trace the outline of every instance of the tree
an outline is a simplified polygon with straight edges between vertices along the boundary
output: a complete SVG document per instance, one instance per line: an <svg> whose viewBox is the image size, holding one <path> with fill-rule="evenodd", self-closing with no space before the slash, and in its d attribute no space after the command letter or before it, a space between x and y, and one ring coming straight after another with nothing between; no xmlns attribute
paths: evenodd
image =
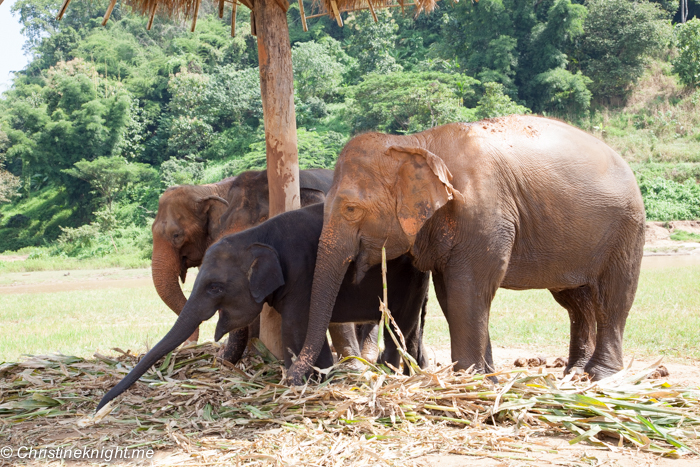
<svg viewBox="0 0 700 467"><path fill-rule="evenodd" d="M582 40L582 70L585 75L592 79L591 90L596 98L606 100L624 99L630 87L642 74L650 56L668 45L671 37L671 28L667 13L656 4L645 1L627 1L587 0L588 15L584 25L585 34Z"/></svg>
<svg viewBox="0 0 700 467"><path fill-rule="evenodd" d="M391 53L395 48L397 37L398 26L388 10L384 9L376 12L379 21L375 22L368 11L361 11L354 14L346 20L347 50L350 55L357 58L358 64L357 72L359 77L373 72L385 74L404 69Z"/></svg>
<svg viewBox="0 0 700 467"><path fill-rule="evenodd" d="M304 102L311 97L324 98L330 97L342 83L344 72L350 59L342 50L339 43L331 38L327 38L323 41L318 43L314 41L296 43L292 50L292 59L294 70L295 91Z"/></svg>
<svg viewBox="0 0 700 467"><path fill-rule="evenodd" d="M367 76L351 91L354 101L352 112L352 123L354 132L377 130L396 134L419 131L449 122L474 120L463 103L474 101L475 92L474 88L480 84L476 79L464 75L435 72L396 72L389 74L374 73Z"/></svg>
<svg viewBox="0 0 700 467"><path fill-rule="evenodd" d="M448 8L449 14L443 28L443 35L450 38L440 48L442 56L447 59L454 57L458 59L462 72L485 83L492 82L501 84L505 94L516 100L520 99L529 107L539 112L582 113L588 109L591 95L587 88L589 81L572 67L569 55L582 35L586 8L569 0L545 0L534 2L526 2L514 0L482 0L478 2L460 2Z"/></svg>
<svg viewBox="0 0 700 467"><path fill-rule="evenodd" d="M130 184L146 181L155 177L156 171L146 164L138 163L130 163L120 156L113 157L100 157L92 161L82 160L74 164L75 168L62 170L65 174L87 181L102 198L109 212L112 210L115 197Z"/></svg>
<svg viewBox="0 0 700 467"><path fill-rule="evenodd" d="M676 46L678 50L678 54L673 60L673 71L679 75L681 82L687 86L700 86L700 19L694 18L686 23L676 25Z"/></svg>
<svg viewBox="0 0 700 467"><path fill-rule="evenodd" d="M0 203L5 203L10 201L17 193L21 185L20 179L4 169L4 165L6 154L6 150L9 144L9 140L4 132L0 129Z"/></svg>

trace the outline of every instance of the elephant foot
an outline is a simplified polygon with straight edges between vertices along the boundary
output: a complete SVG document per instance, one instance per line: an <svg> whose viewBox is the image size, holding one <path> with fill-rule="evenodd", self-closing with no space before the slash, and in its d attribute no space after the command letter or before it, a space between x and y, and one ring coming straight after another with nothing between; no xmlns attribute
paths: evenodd
<svg viewBox="0 0 700 467"><path fill-rule="evenodd" d="M362 362L355 358L351 358L341 364L343 366L352 370L361 371L365 370L366 367Z"/></svg>
<svg viewBox="0 0 700 467"><path fill-rule="evenodd" d="M378 361L379 355L379 351L378 347L374 346L373 346L369 349L368 350L366 345L363 349L362 354L362 358L371 363L374 363Z"/></svg>
<svg viewBox="0 0 700 467"><path fill-rule="evenodd" d="M588 374L592 381L598 381L603 379L614 375L623 369L620 367L613 367L599 363L590 361L584 368L585 372Z"/></svg>
<svg viewBox="0 0 700 467"><path fill-rule="evenodd" d="M569 367L565 368L564 373L565 375L572 374L578 376L582 376L586 373L585 372L584 368L581 366L572 366L574 367Z"/></svg>

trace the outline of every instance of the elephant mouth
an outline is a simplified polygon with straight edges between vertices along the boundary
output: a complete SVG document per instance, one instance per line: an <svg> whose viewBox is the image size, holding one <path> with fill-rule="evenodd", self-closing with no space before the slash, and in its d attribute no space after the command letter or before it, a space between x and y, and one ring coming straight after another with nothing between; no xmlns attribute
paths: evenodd
<svg viewBox="0 0 700 467"><path fill-rule="evenodd" d="M181 259L181 268L179 277L180 277L182 283L184 284L186 279L187 273L188 267L189 269L188 263L188 259L184 255Z"/></svg>

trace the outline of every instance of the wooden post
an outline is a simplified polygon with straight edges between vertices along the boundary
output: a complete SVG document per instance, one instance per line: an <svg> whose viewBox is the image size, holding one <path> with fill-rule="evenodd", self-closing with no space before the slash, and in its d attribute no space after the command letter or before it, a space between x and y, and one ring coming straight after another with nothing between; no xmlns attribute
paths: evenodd
<svg viewBox="0 0 700 467"><path fill-rule="evenodd" d="M372 16L375 23L378 22L378 19L375 12L374 7L372 3L372 0L367 0L368 6Z"/></svg>
<svg viewBox="0 0 700 467"><path fill-rule="evenodd" d="M303 0L298 0L298 4L300 11L300 15L302 22L303 31L308 33L308 30L305 13L303 4Z"/></svg>
<svg viewBox="0 0 700 467"><path fill-rule="evenodd" d="M333 13L338 25L343 28L343 23L337 4L335 0L330 1Z"/></svg>
<svg viewBox="0 0 700 467"><path fill-rule="evenodd" d="M156 0L153 4L153 6L150 15L149 20L147 24L147 28L145 29L149 30L151 29L156 11L158 4Z"/></svg>
<svg viewBox="0 0 700 467"><path fill-rule="evenodd" d="M236 26L237 6L238 5L236 0L234 0L233 3L232 7L231 28L231 37L235 37Z"/></svg>
<svg viewBox="0 0 700 467"><path fill-rule="evenodd" d="M63 4L62 5L56 18L56 19L60 21L64 15L69 4L71 0L64 0Z"/></svg>
<svg viewBox="0 0 700 467"><path fill-rule="evenodd" d="M299 174L297 144L297 133L293 91L293 78L291 48L286 14L276 0L255 0L255 26L258 42L259 67L266 142L267 170L269 189L269 216L300 208ZM281 319L278 313L266 307L261 314L260 338L270 351L280 359L284 356L281 340Z"/></svg>
<svg viewBox="0 0 700 467"><path fill-rule="evenodd" d="M198 14L199 9L201 1L202 0L196 0L191 29L191 33L195 31Z"/></svg>
<svg viewBox="0 0 700 467"><path fill-rule="evenodd" d="M115 6L116 2L116 0L111 0L102 22L102 26L106 26L106 25Z"/></svg>
<svg viewBox="0 0 700 467"><path fill-rule="evenodd" d="M219 0L219 17L220 19L223 18L224 10L224 0ZM235 0L234 3L235 5Z"/></svg>

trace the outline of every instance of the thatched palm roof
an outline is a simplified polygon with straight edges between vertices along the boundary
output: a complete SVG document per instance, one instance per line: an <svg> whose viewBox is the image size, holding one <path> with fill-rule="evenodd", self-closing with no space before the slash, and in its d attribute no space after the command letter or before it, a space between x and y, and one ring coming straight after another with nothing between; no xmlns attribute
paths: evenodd
<svg viewBox="0 0 700 467"><path fill-rule="evenodd" d="M323 16L329 16L336 19L339 25L343 25L341 13L360 10L369 10L376 21L378 21L374 10L382 8L416 6L416 14L423 11L430 12L435 8L436 0L310 0L310 15L306 15L305 7L302 0L298 0L303 27L307 30L306 19ZM200 6L202 0L121 0L141 14L149 16L148 29L150 29L156 13L187 18L192 18L192 31L194 31ZM211 0L218 6L219 16L223 18L224 4L231 4L235 13L238 5L242 4L254 12L255 6L255 0ZM117 0L111 0L102 24L106 24ZM57 17L60 21L71 0L65 0ZM289 6L288 0L275 0L286 13ZM234 23L231 28L236 28Z"/></svg>

